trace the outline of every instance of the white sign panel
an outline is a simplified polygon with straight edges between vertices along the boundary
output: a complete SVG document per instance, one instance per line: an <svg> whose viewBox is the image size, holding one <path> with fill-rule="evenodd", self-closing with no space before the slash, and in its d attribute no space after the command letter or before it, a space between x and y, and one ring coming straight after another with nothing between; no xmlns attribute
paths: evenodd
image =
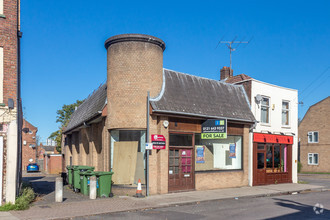
<svg viewBox="0 0 330 220"><path fill-rule="evenodd" d="M151 143L146 143L146 145L145 149L148 150L152 150L153 148L153 144Z"/></svg>

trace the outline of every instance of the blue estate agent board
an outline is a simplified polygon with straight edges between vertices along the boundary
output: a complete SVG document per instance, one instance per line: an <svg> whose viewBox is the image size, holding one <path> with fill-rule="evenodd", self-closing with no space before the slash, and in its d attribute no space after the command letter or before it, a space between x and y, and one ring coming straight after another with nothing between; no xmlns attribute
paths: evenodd
<svg viewBox="0 0 330 220"><path fill-rule="evenodd" d="M202 123L201 139L226 139L227 137L227 119L209 119Z"/></svg>

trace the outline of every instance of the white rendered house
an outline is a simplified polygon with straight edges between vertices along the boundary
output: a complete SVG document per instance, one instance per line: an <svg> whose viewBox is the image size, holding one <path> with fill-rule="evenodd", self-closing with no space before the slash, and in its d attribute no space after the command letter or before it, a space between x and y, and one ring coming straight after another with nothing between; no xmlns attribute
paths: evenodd
<svg viewBox="0 0 330 220"><path fill-rule="evenodd" d="M244 74L232 76L232 70L224 67L221 71L221 79L229 83L243 85L245 89L251 105L251 110L257 121L253 129L250 134L249 163L249 185L258 185L282 183L297 183L297 160L298 138L298 91L290 88L286 88L256 80Z"/></svg>

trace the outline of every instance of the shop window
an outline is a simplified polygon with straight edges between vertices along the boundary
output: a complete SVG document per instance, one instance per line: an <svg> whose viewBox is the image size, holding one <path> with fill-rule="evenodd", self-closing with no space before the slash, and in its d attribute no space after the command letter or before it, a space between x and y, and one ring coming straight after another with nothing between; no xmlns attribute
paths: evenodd
<svg viewBox="0 0 330 220"><path fill-rule="evenodd" d="M242 169L242 136L228 136L227 139L209 140L204 140L200 139L201 134L195 134L195 171L212 170L229 170Z"/></svg>
<svg viewBox="0 0 330 220"><path fill-rule="evenodd" d="M111 141L110 139L111 145L111 169L113 166L113 155L114 143L120 141L118 142L125 141L138 141L138 151L136 152L145 152L146 138L146 131L144 130L111 130Z"/></svg>
<svg viewBox="0 0 330 220"><path fill-rule="evenodd" d="M308 165L318 165L318 153L308 153Z"/></svg>
<svg viewBox="0 0 330 220"><path fill-rule="evenodd" d="M270 113L270 99L266 97L262 97L261 104L261 123L265 123L266 124L270 123L269 117Z"/></svg>
<svg viewBox="0 0 330 220"><path fill-rule="evenodd" d="M266 160L267 165L266 166L267 169L272 169L273 167L273 146L269 144L267 144Z"/></svg>
<svg viewBox="0 0 330 220"><path fill-rule="evenodd" d="M289 123L289 117L290 109L289 102L287 101L282 101L282 124L283 126L287 126L291 125Z"/></svg>
<svg viewBox="0 0 330 220"><path fill-rule="evenodd" d="M277 144L266 144L266 171L267 173L280 172L287 172L287 146L282 144L283 145ZM257 163L258 165L258 169L263 169L264 167L263 159L262 157L264 153L259 151L257 155L258 159Z"/></svg>
<svg viewBox="0 0 330 220"><path fill-rule="evenodd" d="M318 143L318 141L319 133L316 131L311 131L313 132L308 132L308 143Z"/></svg>

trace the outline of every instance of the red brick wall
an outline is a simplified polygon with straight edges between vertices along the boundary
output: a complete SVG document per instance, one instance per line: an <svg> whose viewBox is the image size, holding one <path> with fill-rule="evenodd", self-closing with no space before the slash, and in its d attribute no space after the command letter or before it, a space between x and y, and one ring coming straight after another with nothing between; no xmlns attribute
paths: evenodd
<svg viewBox="0 0 330 220"><path fill-rule="evenodd" d="M26 170L27 165L31 162L28 161L31 159L33 159L32 163L36 163L36 155L37 151L36 139L37 131L39 130L24 119L23 122L23 128L29 128L29 129L31 132L24 133L26 132L22 132L22 170ZM30 145L32 145L36 146L35 148L30 147Z"/></svg>
<svg viewBox="0 0 330 220"><path fill-rule="evenodd" d="M54 155L48 155L48 162L47 173L50 174L58 174L62 172L62 155L58 154ZM46 161L46 158L45 159Z"/></svg>
<svg viewBox="0 0 330 220"><path fill-rule="evenodd" d="M15 105L16 108L17 82L17 0L3 0L3 13L5 18L0 17L0 47L3 47L4 53L4 72L3 93L3 101L7 106L8 98L14 99Z"/></svg>

